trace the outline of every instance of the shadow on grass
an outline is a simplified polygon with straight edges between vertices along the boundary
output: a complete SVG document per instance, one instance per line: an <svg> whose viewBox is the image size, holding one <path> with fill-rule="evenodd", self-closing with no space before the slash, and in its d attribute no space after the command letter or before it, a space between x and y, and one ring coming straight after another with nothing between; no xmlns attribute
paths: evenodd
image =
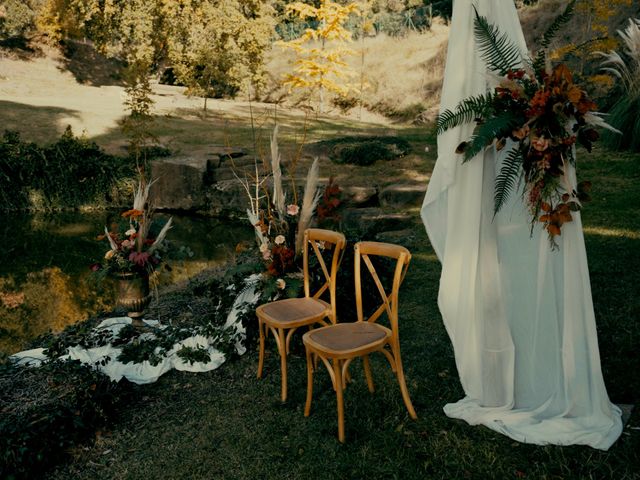
<svg viewBox="0 0 640 480"><path fill-rule="evenodd" d="M101 86L124 85L123 72L125 66L124 62L106 56L100 53L90 44L72 40L65 40L62 45L62 49L64 56L63 65L59 68L63 71L69 71L79 83L85 84L98 87Z"/></svg>
<svg viewBox="0 0 640 480"><path fill-rule="evenodd" d="M65 130L69 118L77 119L81 117L76 111L57 107L41 106L35 106L0 100L0 125L3 130L7 130L18 131L25 140L32 141L36 141L41 144L55 142Z"/></svg>

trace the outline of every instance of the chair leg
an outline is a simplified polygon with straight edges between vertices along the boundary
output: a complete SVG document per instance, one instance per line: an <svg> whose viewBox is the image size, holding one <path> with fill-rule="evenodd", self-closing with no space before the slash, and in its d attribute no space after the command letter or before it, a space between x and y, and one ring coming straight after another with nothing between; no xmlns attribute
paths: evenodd
<svg viewBox="0 0 640 480"><path fill-rule="evenodd" d="M399 349L395 350L394 354L396 362L396 373L404 403L412 419L417 419L417 415L412 404L406 384Z"/></svg>
<svg viewBox="0 0 640 480"><path fill-rule="evenodd" d="M257 378L261 378L262 376L264 361L265 340L264 329L263 323L261 319L258 319L259 325L259 361L258 365Z"/></svg>
<svg viewBox="0 0 640 480"><path fill-rule="evenodd" d="M278 339L279 337L278 347L281 359L281 401L285 402L287 398L287 359L286 342L285 338L284 329L279 328L278 331Z"/></svg>
<svg viewBox="0 0 640 480"><path fill-rule="evenodd" d="M313 386L313 375L314 371L312 355L308 346L306 349L307 376L307 391L304 415L307 418L310 414L311 404L312 400Z"/></svg>
<svg viewBox="0 0 640 480"><path fill-rule="evenodd" d="M371 393L374 393L375 389L372 375L370 363L368 355L363 356L363 365L367 382L368 388Z"/></svg>
<svg viewBox="0 0 640 480"><path fill-rule="evenodd" d="M341 368L340 363L338 359L334 359L333 364L333 369L335 378L336 388L337 402L338 424L338 438L341 443L345 443L344 420L344 410L343 389L343 385Z"/></svg>

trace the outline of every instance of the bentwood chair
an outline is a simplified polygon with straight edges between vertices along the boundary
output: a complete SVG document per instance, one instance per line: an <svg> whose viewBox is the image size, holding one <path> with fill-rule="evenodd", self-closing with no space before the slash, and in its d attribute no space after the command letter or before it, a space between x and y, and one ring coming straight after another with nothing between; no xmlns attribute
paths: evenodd
<svg viewBox="0 0 640 480"><path fill-rule="evenodd" d="M281 402L287 401L287 357L289 350L291 338L296 329L305 326L312 328L317 323L328 325L324 319L328 318L332 324L336 324L336 279L338 270L346 244L345 236L337 232L321 229L307 229L304 234L303 263L304 289L305 297L279 300L259 306L256 310L259 326L259 336L260 342L257 378L261 378L263 369L265 349L265 338L270 331L275 339L281 362ZM311 275L309 271L309 246L311 246L319 265L324 282L314 294L311 293ZM329 303L319 298L328 290L329 296ZM331 266L329 271L324 257L331 257Z"/></svg>
<svg viewBox="0 0 640 480"><path fill-rule="evenodd" d="M357 314L357 321L350 323L339 323L312 330L304 334L303 339L306 351L308 382L305 415L309 417L312 397L314 368L318 356L327 368L337 396L338 428L338 436L340 443L345 441L343 391L349 378L348 368L353 359L362 356L365 375L370 393L375 391L368 354L379 351L385 355L397 377L404 403L412 419L417 419L406 385L401 359L398 328L398 293L411 259L410 252L404 247L392 244L375 242L360 242L355 245L355 287ZM365 322L363 311L361 262L364 262L380 295L382 303ZM385 257L395 261L395 266L390 294L388 296L370 257ZM375 323L381 315L386 312L391 328Z"/></svg>

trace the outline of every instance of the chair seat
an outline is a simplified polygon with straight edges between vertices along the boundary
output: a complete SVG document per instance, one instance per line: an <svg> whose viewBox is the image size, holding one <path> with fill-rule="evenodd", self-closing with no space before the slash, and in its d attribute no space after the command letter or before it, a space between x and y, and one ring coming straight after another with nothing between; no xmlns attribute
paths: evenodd
<svg viewBox="0 0 640 480"><path fill-rule="evenodd" d="M315 349L336 357L347 357L352 353L357 352L360 354L377 349L387 341L391 336L391 330L375 323L363 322L356 322L354 323L345 323L332 325L307 332L303 337L303 342L310 345Z"/></svg>
<svg viewBox="0 0 640 480"><path fill-rule="evenodd" d="M332 311L329 304L323 300L303 297L305 298L293 298L281 300L262 305L257 308L256 313L262 320L276 327L291 328L310 324L321 320Z"/></svg>

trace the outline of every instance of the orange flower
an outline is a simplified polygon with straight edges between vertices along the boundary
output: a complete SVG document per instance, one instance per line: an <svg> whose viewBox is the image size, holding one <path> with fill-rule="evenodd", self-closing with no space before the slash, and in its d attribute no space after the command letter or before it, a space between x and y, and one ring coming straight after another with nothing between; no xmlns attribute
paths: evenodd
<svg viewBox="0 0 640 480"><path fill-rule="evenodd" d="M569 101L575 105L577 105L583 95L583 91L578 87L574 85L568 90L567 97Z"/></svg>
<svg viewBox="0 0 640 480"><path fill-rule="evenodd" d="M550 144L549 139L547 139L543 136L535 138L531 141L531 146L536 150L541 152L547 150Z"/></svg>
<svg viewBox="0 0 640 480"><path fill-rule="evenodd" d="M572 76L571 72L568 67L564 64L558 64L554 69L552 73L552 78L555 83L560 84L564 83L569 84L573 84Z"/></svg>
<svg viewBox="0 0 640 480"><path fill-rule="evenodd" d="M528 125L524 125L524 126L518 129L512 131L512 136L519 140L521 140L528 136L530 132L530 129Z"/></svg>
<svg viewBox="0 0 640 480"><path fill-rule="evenodd" d="M131 209L127 211L126 211L121 214L122 217L127 218L131 217L132 218L138 218L144 215L144 211L135 209Z"/></svg>

